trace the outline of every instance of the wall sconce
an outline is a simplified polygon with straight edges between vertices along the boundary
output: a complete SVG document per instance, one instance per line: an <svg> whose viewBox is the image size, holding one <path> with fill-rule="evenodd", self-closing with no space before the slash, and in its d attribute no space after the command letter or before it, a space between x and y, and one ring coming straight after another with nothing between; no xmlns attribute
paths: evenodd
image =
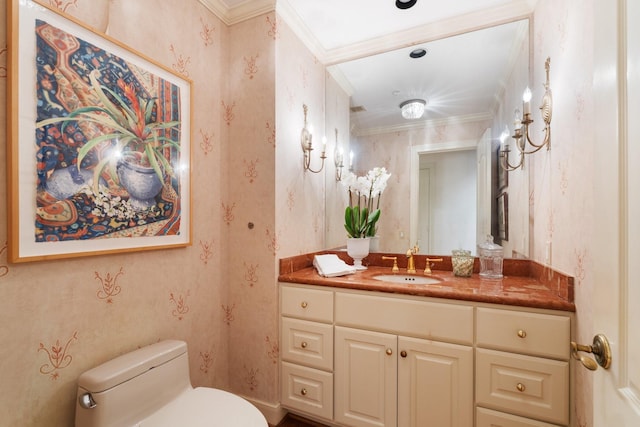
<svg viewBox="0 0 640 427"><path fill-rule="evenodd" d="M313 136L311 130L307 126L307 118L308 108L306 104L303 104L304 120L304 124L303 128L301 132L301 144L303 152L304 157L303 164L304 171L309 171L315 173L321 172L324 166L324 162L326 158L326 138L323 138L323 146L320 158L321 158L322 162L320 168L317 170L315 170L310 167L311 159L311 151L313 150L312 141Z"/></svg>
<svg viewBox="0 0 640 427"><path fill-rule="evenodd" d="M523 167L525 155L534 153L546 146L548 151L550 149L551 135L551 130L550 125L552 117L552 95L549 82L550 58L545 60L546 80L544 85L545 91L540 108L541 114L545 124L545 135L543 140L539 145L532 141L529 134L529 125L534 122L531 118L530 103L532 95L531 90L527 87L523 95L523 115L520 119L520 111L516 109L515 114L514 133L513 138L520 154L518 162L513 166L509 161L509 145L504 143L504 131L501 137L500 163L503 168L508 171ZM533 148L528 151L526 149L527 143Z"/></svg>
<svg viewBox="0 0 640 427"><path fill-rule="evenodd" d="M334 155L335 173L335 177L336 181L341 181L342 175L342 170L344 166L343 161L344 152L343 148L338 146L338 131L335 127L335 148Z"/></svg>

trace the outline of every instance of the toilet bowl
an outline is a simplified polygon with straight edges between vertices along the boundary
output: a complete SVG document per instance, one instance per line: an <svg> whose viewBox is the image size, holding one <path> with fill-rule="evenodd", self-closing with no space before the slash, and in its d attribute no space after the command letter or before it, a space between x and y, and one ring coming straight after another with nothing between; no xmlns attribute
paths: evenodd
<svg viewBox="0 0 640 427"><path fill-rule="evenodd" d="M78 380L75 427L123 427L127 426L144 427L268 427L266 420L259 410L245 399L222 390L203 387L193 388L190 382L187 346L183 341L167 340L125 354L81 374Z"/></svg>

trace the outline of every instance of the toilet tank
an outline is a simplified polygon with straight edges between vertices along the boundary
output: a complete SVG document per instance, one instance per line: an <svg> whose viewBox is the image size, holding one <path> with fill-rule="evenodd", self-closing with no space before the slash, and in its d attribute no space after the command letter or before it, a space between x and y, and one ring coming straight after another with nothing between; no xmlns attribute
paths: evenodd
<svg viewBox="0 0 640 427"><path fill-rule="evenodd" d="M182 341L168 340L153 344L115 358L80 375L78 382L75 423L76 427L107 427L133 425L151 414L192 387L189 378L189 363L186 343Z"/></svg>

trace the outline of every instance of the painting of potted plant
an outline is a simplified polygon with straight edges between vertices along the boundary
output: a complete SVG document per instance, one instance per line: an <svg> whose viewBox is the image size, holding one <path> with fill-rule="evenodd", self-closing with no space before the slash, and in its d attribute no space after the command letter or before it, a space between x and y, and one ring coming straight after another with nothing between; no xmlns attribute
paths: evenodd
<svg viewBox="0 0 640 427"><path fill-rule="evenodd" d="M82 122L94 124L104 131L87 140L78 150L76 164L80 169L86 156L93 150L106 144L112 145L108 153L99 159L93 168L93 193L98 194L103 172L107 172L110 179L127 190L132 206L137 209L146 209L153 205L155 196L175 175L174 169L164 153L167 149L180 150L180 144L167 136L167 130L180 128L180 121L155 121L157 97L145 98L138 93L134 84L126 82L121 78L116 81L119 92L99 83L99 70L92 70L89 74L90 87L99 103L95 105L81 106L62 117L55 117L43 120L35 124L39 127L60 123L61 133L65 132L65 127L74 122Z"/></svg>

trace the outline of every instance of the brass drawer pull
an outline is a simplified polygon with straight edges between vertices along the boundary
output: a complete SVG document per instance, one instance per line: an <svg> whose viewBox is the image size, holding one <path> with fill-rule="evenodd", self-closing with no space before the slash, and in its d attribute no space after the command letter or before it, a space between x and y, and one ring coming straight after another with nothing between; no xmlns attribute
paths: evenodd
<svg viewBox="0 0 640 427"><path fill-rule="evenodd" d="M400 357L406 358L407 356L407 352L404 350L402 350L400 354L402 356Z"/></svg>
<svg viewBox="0 0 640 427"><path fill-rule="evenodd" d="M305 343L304 340L301 344L301 348L305 349L305 347L306 349L308 345L306 341Z"/></svg>
<svg viewBox="0 0 640 427"><path fill-rule="evenodd" d="M521 338L525 338L527 335L526 331L525 331L521 329L519 331L518 329L517 336Z"/></svg>
<svg viewBox="0 0 640 427"><path fill-rule="evenodd" d="M525 385L521 383L518 383L516 387L519 392L524 392L526 389Z"/></svg>
<svg viewBox="0 0 640 427"><path fill-rule="evenodd" d="M308 307L308 303L305 301L304 300L301 304L301 306L304 310L305 309Z"/></svg>
<svg viewBox="0 0 640 427"><path fill-rule="evenodd" d="M388 355L392 355L393 353L392 349L391 348L387 348L386 350L386 354Z"/></svg>
<svg viewBox="0 0 640 427"><path fill-rule="evenodd" d="M302 396L306 396L307 395L307 391L306 388L301 389L301 392L300 392Z"/></svg>

